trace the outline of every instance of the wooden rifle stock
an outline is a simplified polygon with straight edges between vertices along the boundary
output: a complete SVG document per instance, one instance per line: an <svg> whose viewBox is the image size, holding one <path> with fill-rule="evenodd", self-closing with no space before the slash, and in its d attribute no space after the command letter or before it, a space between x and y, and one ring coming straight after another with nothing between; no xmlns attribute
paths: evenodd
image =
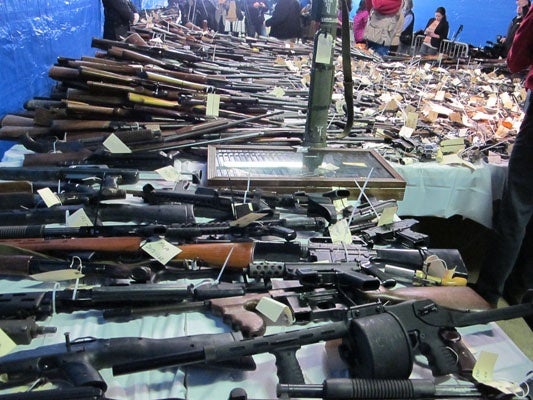
<svg viewBox="0 0 533 400"><path fill-rule="evenodd" d="M140 250L145 241L144 237L130 236L112 237L56 238L49 239L39 238L5 239L0 239L0 244L41 252L55 252L88 251L122 253L134 253ZM231 268L245 268L253 261L254 242L224 242L220 243L212 242L210 243L200 243L177 245L181 252L175 256L172 260L198 260L213 266L223 267L229 255L226 267Z"/></svg>

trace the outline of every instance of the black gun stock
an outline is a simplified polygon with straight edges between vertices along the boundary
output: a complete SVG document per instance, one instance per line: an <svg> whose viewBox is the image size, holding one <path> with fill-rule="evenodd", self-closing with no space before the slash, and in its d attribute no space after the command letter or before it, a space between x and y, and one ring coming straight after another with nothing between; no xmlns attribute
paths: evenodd
<svg viewBox="0 0 533 400"><path fill-rule="evenodd" d="M71 340L67 333L65 343L43 346L36 349L26 350L12 353L0 358L0 370L2 374L6 374L7 382L2 386L11 387L30 382L40 378L44 378L53 381L68 381L72 386L79 387L85 386L97 388L103 391L107 390L107 384L98 370L111 367L116 363L126 362L133 359L138 360L155 356L162 356L176 351L185 351L191 348L202 348L208 346L216 347L241 341L242 337L238 332L217 334L205 334L163 339L156 339L140 337L125 337L106 339L88 337ZM243 370L252 370L256 367L252 357L239 357L228 363L215 363L210 366Z"/></svg>

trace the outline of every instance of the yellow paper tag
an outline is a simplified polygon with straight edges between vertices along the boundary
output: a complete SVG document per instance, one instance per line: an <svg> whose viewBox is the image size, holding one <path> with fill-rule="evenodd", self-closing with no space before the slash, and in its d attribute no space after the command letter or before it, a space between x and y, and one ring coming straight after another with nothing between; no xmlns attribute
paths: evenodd
<svg viewBox="0 0 533 400"><path fill-rule="evenodd" d="M284 92L283 88L277 86L273 88L270 93L271 94L278 98L280 98L284 96L285 94L285 90Z"/></svg>
<svg viewBox="0 0 533 400"><path fill-rule="evenodd" d="M493 380L493 375L494 367L498 357L498 354L490 352L481 351L475 364L473 370L472 375L475 380L481 383L489 382Z"/></svg>
<svg viewBox="0 0 533 400"><path fill-rule="evenodd" d="M257 213L251 212L242 216L236 220L232 221L229 222L229 225L235 227L244 227L257 220L267 215L267 213Z"/></svg>
<svg viewBox="0 0 533 400"><path fill-rule="evenodd" d="M353 239L346 219L342 219L334 224L329 226L328 229L331 239L333 243L342 243L351 244Z"/></svg>
<svg viewBox="0 0 533 400"><path fill-rule="evenodd" d="M94 225L91 220L88 216L83 208L80 208L66 218L66 225L69 227L73 227L92 226Z"/></svg>
<svg viewBox="0 0 533 400"><path fill-rule="evenodd" d="M104 147L112 153L119 154L121 154L132 153L131 149L114 134L112 134L114 133L110 134L106 140L102 143Z"/></svg>
<svg viewBox="0 0 533 400"><path fill-rule="evenodd" d="M163 239L159 239L159 240L147 242L141 246L142 250L144 251L162 264L165 265L177 255L182 251L177 247L167 241Z"/></svg>
<svg viewBox="0 0 533 400"><path fill-rule="evenodd" d="M47 207L52 207L52 206L61 204L61 202L58 196L53 192L52 192L50 188L44 188L37 190L37 194L38 193L45 203Z"/></svg>
<svg viewBox="0 0 533 400"><path fill-rule="evenodd" d="M408 111L407 116L405 123L405 127L406 126L413 129L413 130L416 129L418 120L418 113L416 112L409 112Z"/></svg>
<svg viewBox="0 0 533 400"><path fill-rule="evenodd" d="M169 165L155 170L155 172L159 174L164 180L171 182L176 182L180 180L181 178L180 174L174 167Z"/></svg>
<svg viewBox="0 0 533 400"><path fill-rule="evenodd" d="M9 353L17 346L13 340L1 329L0 330L0 357L1 357L8 354Z"/></svg>
<svg viewBox="0 0 533 400"><path fill-rule="evenodd" d="M84 276L79 270L72 268L68 268L70 269L65 269L35 274L28 276L32 279L43 282L57 282L67 280L73 280L83 278Z"/></svg>
<svg viewBox="0 0 533 400"><path fill-rule="evenodd" d="M394 206L390 207L384 208L379 218L377 226L378 225L379 226L391 224L395 221L394 220L398 208L397 206Z"/></svg>
<svg viewBox="0 0 533 400"><path fill-rule="evenodd" d="M206 116L212 116L217 117L219 116L220 96L220 95L212 93L207 93L207 97Z"/></svg>
<svg viewBox="0 0 533 400"><path fill-rule="evenodd" d="M339 199L335 199L333 200L333 204L336 210L339 212L343 210L347 207L348 207L348 202L346 198L341 198Z"/></svg>

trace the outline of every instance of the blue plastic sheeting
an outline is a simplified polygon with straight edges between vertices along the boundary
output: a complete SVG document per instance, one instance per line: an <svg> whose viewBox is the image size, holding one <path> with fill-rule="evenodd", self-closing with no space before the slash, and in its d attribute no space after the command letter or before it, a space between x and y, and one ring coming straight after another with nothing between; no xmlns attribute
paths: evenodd
<svg viewBox="0 0 533 400"><path fill-rule="evenodd" d="M450 28L449 38L451 38L458 29L460 25L463 25L463 32L458 36L457 41L466 43L481 47L485 46L487 41L495 42L497 34L505 36L508 27L512 19L516 14L516 2L512 0L443 0L441 1L413 0L415 17L415 30L424 29L429 19L434 16L435 11L437 7L441 6L445 7Z"/></svg>
<svg viewBox="0 0 533 400"><path fill-rule="evenodd" d="M138 9L139 10L146 10L162 8L166 7L168 3L167 0L136 0L138 1L134 1L134 3Z"/></svg>
<svg viewBox="0 0 533 400"><path fill-rule="evenodd" d="M0 104L0 118L7 113L21 111L25 101L37 96L48 96L55 82L48 77L48 70L56 61L58 56L78 58L84 55L92 55L95 51L91 47L91 39L95 36L101 36L103 22L100 8L94 0L2 0L0 4L0 70L1 99Z"/></svg>

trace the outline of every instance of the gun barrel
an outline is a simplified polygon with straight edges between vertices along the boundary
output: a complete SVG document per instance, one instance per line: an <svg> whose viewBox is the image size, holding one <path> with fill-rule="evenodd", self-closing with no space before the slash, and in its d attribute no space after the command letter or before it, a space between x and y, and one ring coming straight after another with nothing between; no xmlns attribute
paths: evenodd
<svg viewBox="0 0 533 400"><path fill-rule="evenodd" d="M321 384L278 384L277 395L281 398L285 396L297 398L303 397L308 398L337 399L413 399L436 398L475 397L479 398L482 394L474 385L435 385L431 379L327 379Z"/></svg>

